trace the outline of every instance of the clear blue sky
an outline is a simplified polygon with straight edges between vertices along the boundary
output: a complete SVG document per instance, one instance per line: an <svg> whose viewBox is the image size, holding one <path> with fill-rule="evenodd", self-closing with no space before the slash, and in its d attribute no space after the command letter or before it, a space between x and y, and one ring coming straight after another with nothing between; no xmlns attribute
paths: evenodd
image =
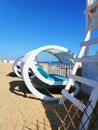
<svg viewBox="0 0 98 130"><path fill-rule="evenodd" d="M15 59L20 56L23 55L29 51L45 45L50 45L54 44L55 45L59 45L67 48L74 52L77 55L79 51L80 47L80 43L84 40L85 34L85 19L84 10L86 7L86 0L0 0L0 56L4 59Z"/></svg>

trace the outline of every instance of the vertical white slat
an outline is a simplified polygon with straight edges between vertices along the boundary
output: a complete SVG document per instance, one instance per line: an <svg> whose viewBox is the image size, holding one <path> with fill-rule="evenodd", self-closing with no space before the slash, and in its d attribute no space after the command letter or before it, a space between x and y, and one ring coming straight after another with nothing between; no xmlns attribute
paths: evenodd
<svg viewBox="0 0 98 130"><path fill-rule="evenodd" d="M86 113L83 114L82 120L81 120L82 124L80 123L79 129L84 130L85 127L85 130L87 129L90 121L90 119L86 122L86 125L85 122L88 118L92 114L93 110L92 107L95 108L98 99L98 86L95 87L95 89L94 88L90 96L90 98L89 98L89 103L91 101L91 105L88 106L86 110ZM82 129L82 124L85 124L83 129ZM92 105L92 107L91 106ZM87 114L87 115L86 114ZM88 115L88 116L87 116Z"/></svg>

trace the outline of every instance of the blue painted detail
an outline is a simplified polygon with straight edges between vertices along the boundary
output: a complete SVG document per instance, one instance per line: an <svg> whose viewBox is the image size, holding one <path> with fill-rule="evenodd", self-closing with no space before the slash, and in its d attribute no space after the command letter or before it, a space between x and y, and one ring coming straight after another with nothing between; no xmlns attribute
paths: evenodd
<svg viewBox="0 0 98 130"><path fill-rule="evenodd" d="M39 67L37 68L40 73L41 74L43 74L41 75L50 80L57 81L65 81L69 79L67 78L59 75L53 74L48 74L41 66L37 66Z"/></svg>

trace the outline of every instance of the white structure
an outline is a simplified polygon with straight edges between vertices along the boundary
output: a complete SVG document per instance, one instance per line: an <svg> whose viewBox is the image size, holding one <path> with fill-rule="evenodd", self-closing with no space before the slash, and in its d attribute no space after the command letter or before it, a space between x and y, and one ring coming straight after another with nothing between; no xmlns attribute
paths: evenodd
<svg viewBox="0 0 98 130"><path fill-rule="evenodd" d="M58 100L46 89L49 88L57 87L57 88L63 85L66 85L68 78L60 76L53 74L49 74L41 67L37 64L35 60L39 53L44 52L49 53L57 58L60 64L61 63L74 64L74 61L75 57L74 53L69 50L66 48L60 46L52 45L47 45L49 46L44 46L37 49L31 51L24 56L17 59L16 60L13 65L13 69L17 76L22 78L23 77L25 83L29 90L35 95L39 98L43 100ZM36 89L44 89L44 91L47 91L48 95L43 94ZM37 82L34 81L37 80ZM78 85L75 86L78 87ZM77 89L78 91L80 90L78 89Z"/></svg>
<svg viewBox="0 0 98 130"><path fill-rule="evenodd" d="M21 61L23 57L22 55L21 57L19 57L14 61L13 66L13 70L18 77L22 78L20 67L21 65Z"/></svg>
<svg viewBox="0 0 98 130"><path fill-rule="evenodd" d="M85 11L86 19L86 36L83 43L81 43L81 48L79 54L72 72L73 73L69 75L69 79L65 88L65 89L62 90L62 96L59 102L61 104L63 104L66 99L70 100L72 102L78 107L80 105L80 101L68 92L68 91L75 80L76 81L77 81L88 86L88 88L87 89L83 88L83 89L86 93L89 89L90 90L89 95L90 93L89 101L93 101L91 103L94 108L95 108L96 103L98 99L98 70L94 79L88 79L91 78L86 75L88 74L86 74L84 78L83 76L81 77L76 75L77 70L80 63L83 64L81 63L88 65L88 63L90 64L94 63L93 64L97 63L97 65L98 65L98 55L93 55L95 56L90 55L89 50L89 46L93 45L98 43L98 36L96 37L91 38L91 34L92 34L94 30L98 29L98 0L87 0L87 7ZM85 122L88 118L85 113L82 118L82 122L84 125L84 129L80 123L80 125L79 129L83 130L88 128L89 123L89 119L85 124ZM93 111L90 106L89 106L86 111L89 117L90 114L91 116L92 111ZM80 108L81 111L83 112L86 107L86 106L84 103ZM94 67L92 75L96 71L96 67L94 65ZM87 73L92 72L91 70L87 70L89 71ZM92 68L88 66L87 68L89 69ZM81 86L81 90L82 88L84 86ZM85 72L86 73L86 69Z"/></svg>
<svg viewBox="0 0 98 130"><path fill-rule="evenodd" d="M13 67L12 65L13 70L18 77L22 78L21 70L22 68L22 63L21 65L22 61L22 60L25 56L25 61L27 58L34 50L33 50L29 52L23 56L18 57L13 63ZM36 63L35 59L34 62Z"/></svg>
<svg viewBox="0 0 98 130"><path fill-rule="evenodd" d="M3 60L3 63L8 64L13 64L14 62L14 60Z"/></svg>
<svg viewBox="0 0 98 130"><path fill-rule="evenodd" d="M28 55L30 56L25 56L22 60L22 75L24 79L26 85L31 92L39 98L43 100L57 100L57 99L53 97L53 96L47 89L47 87L51 87L51 88L56 86L58 89L59 85L66 85L67 79L63 77L56 76L57 80L53 79L51 79L50 75L42 70L39 70L38 66L35 64L34 60L37 55L41 52L45 52L49 53L53 55L58 59L60 63L74 63L74 59L75 57L74 53L73 53L69 50L66 48L60 46L52 45L47 45L49 46L44 46L37 49L33 51ZM40 80L38 82L42 82L44 86L38 85L38 83L35 83L34 80L32 79L33 81L31 81L31 77L29 76L29 71L33 71L32 72L34 75L32 77L33 78L38 77L36 78ZM38 88L44 88L47 92L49 96L48 96L44 94L43 94L36 89Z"/></svg>

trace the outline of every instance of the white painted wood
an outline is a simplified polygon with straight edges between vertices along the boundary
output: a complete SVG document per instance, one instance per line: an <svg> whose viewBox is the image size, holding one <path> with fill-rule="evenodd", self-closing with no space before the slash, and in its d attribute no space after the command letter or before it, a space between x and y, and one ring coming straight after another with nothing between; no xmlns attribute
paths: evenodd
<svg viewBox="0 0 98 130"><path fill-rule="evenodd" d="M89 56L81 58L76 58L75 61L77 62L90 63L98 63L98 56Z"/></svg>
<svg viewBox="0 0 98 130"><path fill-rule="evenodd" d="M98 21L95 21L95 24L93 21L93 24L89 26L88 26L87 30L92 30L96 28L98 28Z"/></svg>
<svg viewBox="0 0 98 130"><path fill-rule="evenodd" d="M87 47L88 48L90 47L88 46L98 43L98 37L91 40L90 38L91 36L92 31L97 28L98 28L98 0L87 0L87 7L84 13L85 13L86 17L86 36L83 43L80 46L80 51L78 57L77 59L76 57L76 62L72 71L72 72L73 73L68 75L69 79L65 87L66 88L62 90L62 97L60 99L59 104L63 104L66 99L71 100L69 101L74 102L74 104L78 107L80 105L80 101L73 96L69 93L68 92L68 91L73 83L74 81L78 81L93 88L91 93L90 96L89 101L92 100L92 105L94 109L98 98L98 82L87 78L85 78L78 76L75 75L80 64L78 64L82 62L95 63L93 62L98 63L98 56L95 56L89 57L88 58L89 52L88 50L86 54ZM93 111L90 106L87 109L87 111L88 117ZM83 114L82 123L84 123L87 119L86 115L85 113ZM84 124L85 129L87 129L89 124L89 120L86 124ZM83 104L83 108L80 108L80 109L82 112L84 107L85 109L86 105ZM79 128L82 130L84 130L84 127L83 129L81 123ZM84 55L88 57L82 57L84 56Z"/></svg>
<svg viewBox="0 0 98 130"><path fill-rule="evenodd" d="M83 12L86 14L90 12L90 11L98 6L98 0L87 0L87 7L85 11ZM89 2L88 3L88 1L89 1Z"/></svg>
<svg viewBox="0 0 98 130"><path fill-rule="evenodd" d="M98 82L95 81L90 79L85 78L78 76L70 74L68 74L68 77L73 79L74 80L84 84L90 86L94 88L97 86L98 86Z"/></svg>
<svg viewBox="0 0 98 130"><path fill-rule="evenodd" d="M69 79L65 87L65 90L69 90L71 85L72 85L74 81L72 80L74 79L69 78ZM81 65L80 63L76 62L73 68L72 73L72 74L76 74L77 70ZM86 47L87 46L83 46L82 48L81 46L81 49L79 53L78 58L81 58L83 55L85 51ZM59 104L64 104L64 102L66 99L63 94L60 99ZM88 31L87 33L84 41L88 41L89 40L91 31ZM75 95L74 94L74 96L75 96Z"/></svg>
<svg viewBox="0 0 98 130"><path fill-rule="evenodd" d="M22 78L21 72L20 67L21 69L21 61L23 57L22 55L21 57L17 58L14 62L12 68L13 68L13 72L15 72L15 73L18 77ZM18 65L19 67L20 68L17 67Z"/></svg>
<svg viewBox="0 0 98 130"><path fill-rule="evenodd" d="M82 45L79 46L84 47L82 46L87 46L91 45L96 44L98 43L98 38L94 38L94 39L87 41L86 41L80 44Z"/></svg>
<svg viewBox="0 0 98 130"><path fill-rule="evenodd" d="M97 12L91 13L89 13L89 15L92 19L96 19L94 18L98 17L98 10Z"/></svg>
<svg viewBox="0 0 98 130"><path fill-rule="evenodd" d="M21 68L22 75L25 83L29 90L36 96L40 99L48 101L46 100L57 100L57 98L45 95L46 94L43 94L37 90L37 88L41 88L46 89L48 87L52 88L55 84L56 85L59 87L59 85L66 85L67 81L68 80L50 80L47 76L47 78L44 76L39 72L37 67L35 63L35 59L38 54L42 52L45 52L50 53L56 57L60 62L68 63L72 63L72 60L74 60L75 56L71 51L66 48L60 46L54 45L46 45L48 46L43 46L29 53L29 55L26 55L22 60L23 66ZM31 69L34 74L39 80L43 82L44 86L37 85L37 82L36 84L31 81L31 77L27 74L29 73L29 69ZM49 92L48 93L49 95Z"/></svg>
<svg viewBox="0 0 98 130"><path fill-rule="evenodd" d="M64 95L65 95L66 99L67 99L75 104L75 106L79 107L79 109L83 112L86 106L83 104L81 104L81 102L69 93L64 89L60 92Z"/></svg>
<svg viewBox="0 0 98 130"><path fill-rule="evenodd" d="M87 129L90 121L89 119L84 126L84 128L82 128L82 125L83 123L84 124L87 119L88 119L87 114L88 116L92 114L93 110L90 105L89 105L87 109L86 108L86 113L83 114L82 120L81 120L82 124L81 125L81 122L79 128L79 129L84 130L85 127L85 130ZM93 108L95 108L98 98L98 85L95 90L94 88L90 96L89 101L92 101L91 104Z"/></svg>

